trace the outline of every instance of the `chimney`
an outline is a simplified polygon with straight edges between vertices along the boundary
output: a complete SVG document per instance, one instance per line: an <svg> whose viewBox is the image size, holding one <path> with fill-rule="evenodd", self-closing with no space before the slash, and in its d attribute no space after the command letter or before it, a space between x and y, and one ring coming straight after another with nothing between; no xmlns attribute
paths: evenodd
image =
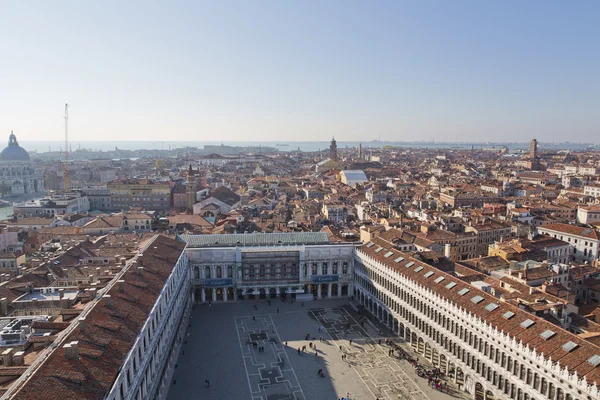
<svg viewBox="0 0 600 400"><path fill-rule="evenodd" d="M113 303L111 296L111 295L106 294L108 295L103 295L104 303L106 307L112 307Z"/></svg>
<svg viewBox="0 0 600 400"><path fill-rule="evenodd" d="M447 243L444 248L444 256L449 259L451 258L451 244Z"/></svg>
<svg viewBox="0 0 600 400"><path fill-rule="evenodd" d="M24 351L17 351L13 356L13 360L12 362L13 366L23 366L24 364Z"/></svg>
<svg viewBox="0 0 600 400"><path fill-rule="evenodd" d="M118 288L120 292L125 292L125 281L123 280L119 280L117 281L118 285Z"/></svg>
<svg viewBox="0 0 600 400"><path fill-rule="evenodd" d="M59 298L61 301L64 297L64 288L63 290L62 288L58 290L59 294Z"/></svg>
<svg viewBox="0 0 600 400"><path fill-rule="evenodd" d="M65 350L65 356L70 359L77 360L79 359L78 345L78 341L73 341L69 343L64 345L63 347Z"/></svg>
<svg viewBox="0 0 600 400"><path fill-rule="evenodd" d="M4 298L0 299L0 313L2 316L6 316L8 313L8 300L7 298Z"/></svg>
<svg viewBox="0 0 600 400"><path fill-rule="evenodd" d="M141 266L137 268L137 270L138 274L143 276L144 274L144 267Z"/></svg>
<svg viewBox="0 0 600 400"><path fill-rule="evenodd" d="M12 362L12 352L13 348L9 348L2 352L1 357L3 366L11 366Z"/></svg>
<svg viewBox="0 0 600 400"><path fill-rule="evenodd" d="M88 325L85 317L81 317L80 319L79 317L79 325L80 331L85 333L87 329Z"/></svg>

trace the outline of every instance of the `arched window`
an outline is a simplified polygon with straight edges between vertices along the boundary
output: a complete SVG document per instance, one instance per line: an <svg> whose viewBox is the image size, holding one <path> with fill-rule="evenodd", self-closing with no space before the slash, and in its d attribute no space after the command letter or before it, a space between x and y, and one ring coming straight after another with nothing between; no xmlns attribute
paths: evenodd
<svg viewBox="0 0 600 400"><path fill-rule="evenodd" d="M211 278L211 271L210 267L206 266L208 267L205 267L205 274L204 278Z"/></svg>
<svg viewBox="0 0 600 400"><path fill-rule="evenodd" d="M222 278L222 268L221 266L217 266L216 271L217 278Z"/></svg>
<svg viewBox="0 0 600 400"><path fill-rule="evenodd" d="M231 265L227 267L227 277L229 278L233 278L233 268Z"/></svg>

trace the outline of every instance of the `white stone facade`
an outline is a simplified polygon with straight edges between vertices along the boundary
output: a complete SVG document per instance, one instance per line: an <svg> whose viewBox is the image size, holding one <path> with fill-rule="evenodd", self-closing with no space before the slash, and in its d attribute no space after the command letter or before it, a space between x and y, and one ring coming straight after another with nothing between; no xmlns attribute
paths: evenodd
<svg viewBox="0 0 600 400"><path fill-rule="evenodd" d="M36 171L33 167L28 154L24 149L19 146L15 134L10 134L8 146L0 154L0 185L2 189L1 195L17 196L27 194L32 194L44 192L44 183L43 176Z"/></svg>
<svg viewBox="0 0 600 400"><path fill-rule="evenodd" d="M257 246L223 247L218 246L197 248L190 247L186 250L190 259L192 281L196 301L227 301L248 298L259 298L278 297L285 294L312 294L319 298L348 296L351 292L353 272L353 244L332 244Z"/></svg>

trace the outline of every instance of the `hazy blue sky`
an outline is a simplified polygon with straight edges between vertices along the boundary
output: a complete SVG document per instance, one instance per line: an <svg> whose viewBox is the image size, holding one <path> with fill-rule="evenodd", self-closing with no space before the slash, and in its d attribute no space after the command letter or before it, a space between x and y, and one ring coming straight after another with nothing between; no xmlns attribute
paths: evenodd
<svg viewBox="0 0 600 400"><path fill-rule="evenodd" d="M0 141L13 129L21 140L62 140L64 102L71 103L71 133L73 140L327 140L333 135L339 140L411 140L415 139L525 141L535 136L541 140L600 141L600 1L347 1L161 1L0 1Z"/></svg>

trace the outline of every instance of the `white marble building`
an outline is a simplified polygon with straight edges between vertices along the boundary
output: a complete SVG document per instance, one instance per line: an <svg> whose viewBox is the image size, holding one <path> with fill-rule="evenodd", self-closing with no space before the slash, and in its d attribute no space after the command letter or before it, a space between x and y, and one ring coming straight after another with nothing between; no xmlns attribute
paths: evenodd
<svg viewBox="0 0 600 400"><path fill-rule="evenodd" d="M188 243L187 251L192 271L192 282L196 301L227 301L248 298L273 298L281 296L291 296L306 295L319 298L349 296L352 292L353 260L354 243L330 243L327 234L322 232L304 233L268 233L217 235L184 235L180 238Z"/></svg>
<svg viewBox="0 0 600 400"><path fill-rule="evenodd" d="M2 192L0 195L5 195L16 196L26 194L32 194L44 192L44 185L43 176L34 169L30 160L30 156L26 150L19 146L16 136L11 132L8 145L0 154L0 187L2 187Z"/></svg>

